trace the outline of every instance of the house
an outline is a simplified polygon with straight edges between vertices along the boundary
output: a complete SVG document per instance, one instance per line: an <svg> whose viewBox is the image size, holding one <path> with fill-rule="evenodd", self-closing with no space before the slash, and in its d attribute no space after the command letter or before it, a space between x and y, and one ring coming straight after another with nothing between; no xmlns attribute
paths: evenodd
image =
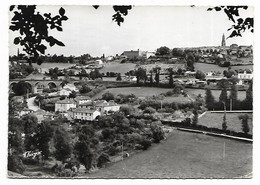
<svg viewBox="0 0 260 185"><path fill-rule="evenodd" d="M101 113L101 115L108 114L110 113L108 112L115 112L119 111L120 107L120 105L119 105L113 101L106 102L106 101L104 102L95 102L95 106L96 110L100 111Z"/></svg>
<svg viewBox="0 0 260 185"><path fill-rule="evenodd" d="M98 65L103 65L103 61L99 59L94 62Z"/></svg>
<svg viewBox="0 0 260 185"><path fill-rule="evenodd" d="M247 70L249 71L243 70L245 71L240 72L237 74L237 78L239 79L238 85L242 85L246 83L247 83L253 79L253 75L252 71Z"/></svg>
<svg viewBox="0 0 260 185"><path fill-rule="evenodd" d="M78 90L74 84L69 83L67 84L62 88L65 89L70 89L72 91L78 92Z"/></svg>
<svg viewBox="0 0 260 185"><path fill-rule="evenodd" d="M59 93L60 96L69 96L69 95L72 91L72 90L68 88L64 88L60 90Z"/></svg>
<svg viewBox="0 0 260 185"><path fill-rule="evenodd" d="M78 103L78 108L92 108L94 106L94 102L90 100L89 101L79 104Z"/></svg>
<svg viewBox="0 0 260 185"><path fill-rule="evenodd" d="M34 111L28 108L23 108L25 109L22 109L19 113L20 118L22 116L27 115L33 112Z"/></svg>
<svg viewBox="0 0 260 185"><path fill-rule="evenodd" d="M75 98L74 99L77 103L78 105L86 103L92 100L90 100L90 97L86 96L78 96Z"/></svg>
<svg viewBox="0 0 260 185"><path fill-rule="evenodd" d="M135 76L133 76L129 78L129 81L132 82L136 82L137 81L137 77Z"/></svg>
<svg viewBox="0 0 260 185"><path fill-rule="evenodd" d="M99 117L101 114L100 112L94 109L84 108L74 108L76 109L72 109L68 111L68 114L71 118L76 119L83 120L92 121L96 119L98 115Z"/></svg>
<svg viewBox="0 0 260 185"><path fill-rule="evenodd" d="M144 55L147 60L149 58L156 55L154 54L157 52L153 51L146 51Z"/></svg>
<svg viewBox="0 0 260 185"><path fill-rule="evenodd" d="M139 58L137 57L141 56L141 53L139 49L136 51L132 51L134 50L128 51L124 51L122 55L123 55L130 59Z"/></svg>
<svg viewBox="0 0 260 185"><path fill-rule="evenodd" d="M195 71L187 71L183 74L186 76L193 77L195 77L196 73Z"/></svg>
<svg viewBox="0 0 260 185"><path fill-rule="evenodd" d="M70 99L63 99L65 100L60 100L55 103L55 113L56 111L61 112L66 112L71 108L76 108L76 102L74 100Z"/></svg>

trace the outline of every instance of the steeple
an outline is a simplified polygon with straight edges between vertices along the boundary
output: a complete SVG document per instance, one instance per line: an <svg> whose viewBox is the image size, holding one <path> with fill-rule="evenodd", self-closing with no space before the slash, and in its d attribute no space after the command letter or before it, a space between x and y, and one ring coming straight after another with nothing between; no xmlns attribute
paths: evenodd
<svg viewBox="0 0 260 185"><path fill-rule="evenodd" d="M225 37L224 33L222 36L222 39L221 46L224 47L226 46Z"/></svg>

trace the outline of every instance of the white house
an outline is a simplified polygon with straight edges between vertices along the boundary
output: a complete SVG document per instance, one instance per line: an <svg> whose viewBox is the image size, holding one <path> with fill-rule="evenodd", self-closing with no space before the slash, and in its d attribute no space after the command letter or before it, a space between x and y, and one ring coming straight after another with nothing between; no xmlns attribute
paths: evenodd
<svg viewBox="0 0 260 185"><path fill-rule="evenodd" d="M69 96L69 94L73 91L68 88L64 88L62 89L57 93L61 96Z"/></svg>
<svg viewBox="0 0 260 185"><path fill-rule="evenodd" d="M82 108L77 108L69 110L69 112L68 112L70 117L74 119L78 119L83 120L92 121L96 119L96 117L101 115L102 114L98 111L94 109Z"/></svg>
<svg viewBox="0 0 260 185"><path fill-rule="evenodd" d="M101 65L103 64L103 61L99 59L95 61L96 64Z"/></svg>
<svg viewBox="0 0 260 185"><path fill-rule="evenodd" d="M66 112L71 108L76 108L76 102L74 100L70 99L66 99L58 101L55 103L55 112L57 111L62 112Z"/></svg>
<svg viewBox="0 0 260 185"><path fill-rule="evenodd" d="M74 99L77 103L78 105L86 103L91 101L91 98L87 96L78 96L75 98Z"/></svg>
<svg viewBox="0 0 260 185"><path fill-rule="evenodd" d="M78 92L78 90L74 84L69 83L67 84L62 88L65 89L70 89L72 91Z"/></svg>
<svg viewBox="0 0 260 185"><path fill-rule="evenodd" d="M107 114L110 112L115 112L119 111L120 107L120 105L119 105L113 101L108 101L110 102L96 102L95 104L95 108L99 111L100 111L102 115Z"/></svg>
<svg viewBox="0 0 260 185"><path fill-rule="evenodd" d="M242 85L246 82L251 81L253 78L253 74L250 70L250 73L248 70L248 73L245 69L243 72L239 72L237 75L237 77L239 80L238 85Z"/></svg>
<svg viewBox="0 0 260 185"><path fill-rule="evenodd" d="M19 116L21 117L22 116L27 115L33 112L34 111L28 108L25 108L19 112Z"/></svg>

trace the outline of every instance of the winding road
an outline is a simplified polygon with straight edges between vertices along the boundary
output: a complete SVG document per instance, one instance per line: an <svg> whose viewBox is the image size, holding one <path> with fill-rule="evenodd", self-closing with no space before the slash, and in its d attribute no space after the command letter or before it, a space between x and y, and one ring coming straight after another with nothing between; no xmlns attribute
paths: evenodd
<svg viewBox="0 0 260 185"><path fill-rule="evenodd" d="M36 97L35 95L34 97L28 98L27 101L28 108L34 111L40 110L40 108L36 105L35 105L34 101Z"/></svg>

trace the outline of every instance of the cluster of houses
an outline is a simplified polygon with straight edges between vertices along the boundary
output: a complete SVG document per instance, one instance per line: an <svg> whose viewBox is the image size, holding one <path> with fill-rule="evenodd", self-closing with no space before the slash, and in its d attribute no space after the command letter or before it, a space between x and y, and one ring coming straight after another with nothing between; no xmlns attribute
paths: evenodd
<svg viewBox="0 0 260 185"><path fill-rule="evenodd" d="M55 112L58 112L62 114L68 118L68 119L79 120L93 121L94 120L99 116L106 115L110 114L110 113L119 111L120 107L120 105L119 105L113 101L100 100L94 101L90 100L90 98L86 96L78 96L74 99L68 99L60 100L55 103Z"/></svg>

